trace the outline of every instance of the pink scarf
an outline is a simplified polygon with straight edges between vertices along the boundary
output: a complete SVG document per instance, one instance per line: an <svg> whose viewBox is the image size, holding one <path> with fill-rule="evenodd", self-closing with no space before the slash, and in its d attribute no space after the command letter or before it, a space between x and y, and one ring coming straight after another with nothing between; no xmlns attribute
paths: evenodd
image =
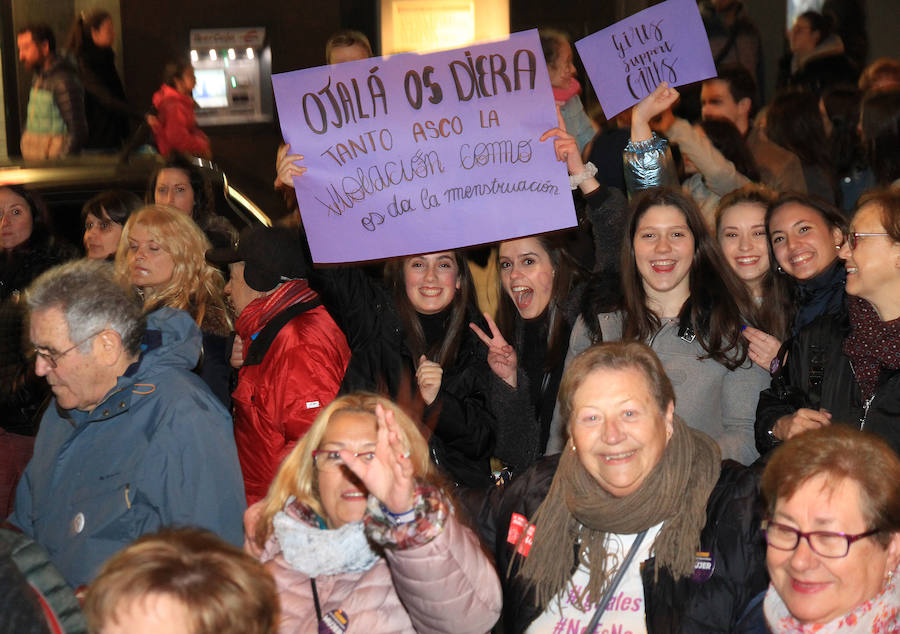
<svg viewBox="0 0 900 634"><path fill-rule="evenodd" d="M568 82L567 86L564 88L553 87L554 99L559 106L564 105L571 98L581 93L581 85L575 77L571 77Z"/></svg>
<svg viewBox="0 0 900 634"><path fill-rule="evenodd" d="M771 584L764 599L764 612L767 624L773 634L851 634L855 633L878 634L895 634L900 632L900 596L895 579L900 570L898 568L880 593L840 618L824 624L802 623L792 616L787 607Z"/></svg>

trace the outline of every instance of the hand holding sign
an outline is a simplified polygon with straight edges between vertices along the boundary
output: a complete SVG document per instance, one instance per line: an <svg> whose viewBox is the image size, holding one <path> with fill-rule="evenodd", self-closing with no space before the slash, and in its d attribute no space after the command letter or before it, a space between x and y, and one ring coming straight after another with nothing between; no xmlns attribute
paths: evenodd
<svg viewBox="0 0 900 634"><path fill-rule="evenodd" d="M277 186L296 186L295 191L314 262L352 262L439 251L571 227L576 221L567 180L548 148L536 142L540 132L552 125L553 93L543 62L536 29L502 40L424 55L402 54L274 75L273 84L284 139L294 148L303 148L303 166L294 163L301 158L285 147L279 151Z"/></svg>
<svg viewBox="0 0 900 634"><path fill-rule="evenodd" d="M288 154L290 148L290 144L283 144L278 148L276 160L276 176L274 184L275 188L285 187L294 188L293 177L301 175L307 171L307 168L296 164L295 161L302 160L304 157L298 154Z"/></svg>
<svg viewBox="0 0 900 634"><path fill-rule="evenodd" d="M484 344L488 346L488 363L494 373L514 389L517 387L517 356L513 347L507 343L493 319L486 312L484 316L491 332L492 337L483 332L476 324L470 322L470 327Z"/></svg>
<svg viewBox="0 0 900 634"><path fill-rule="evenodd" d="M677 90L670 88L667 82L661 82L648 96L643 99L633 108L632 115L631 138L633 142L648 141L652 136L650 125L651 119L663 113L675 103L680 96Z"/></svg>

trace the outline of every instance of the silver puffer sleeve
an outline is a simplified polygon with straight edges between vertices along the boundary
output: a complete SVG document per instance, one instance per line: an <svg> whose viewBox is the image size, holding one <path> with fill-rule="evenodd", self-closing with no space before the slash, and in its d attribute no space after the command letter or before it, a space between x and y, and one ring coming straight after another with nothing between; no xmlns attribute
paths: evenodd
<svg viewBox="0 0 900 634"><path fill-rule="evenodd" d="M623 153L624 171L627 189L630 195L649 188L664 186L678 186L676 171L667 140L653 133L652 139L635 143L631 141L627 144Z"/></svg>

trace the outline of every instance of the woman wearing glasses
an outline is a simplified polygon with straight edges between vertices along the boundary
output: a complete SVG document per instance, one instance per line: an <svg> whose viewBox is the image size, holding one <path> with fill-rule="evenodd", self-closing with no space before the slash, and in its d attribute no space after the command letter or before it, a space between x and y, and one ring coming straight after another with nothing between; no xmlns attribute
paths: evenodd
<svg viewBox="0 0 900 634"><path fill-rule="evenodd" d="M245 516L246 550L261 560L276 580L282 611L279 633L336 631L372 634L379 632L487 632L500 615L501 591L497 574L474 533L460 523L430 458L428 444L411 419L389 400L374 394L358 392L337 398L319 414L311 428L283 462L266 498L249 508Z"/></svg>
<svg viewBox="0 0 900 634"><path fill-rule="evenodd" d="M816 430L786 444L774 453L762 477L762 491L767 503L768 519L763 525L768 545L766 562L772 582L762 602L768 629L776 634L810 632L865 632L880 633L897 632L900 627L900 596L896 575L900 561L900 487L900 460L881 439L839 425Z"/></svg>
<svg viewBox="0 0 900 634"><path fill-rule="evenodd" d="M900 406L900 190L885 189L872 191L860 198L850 228L850 234L838 253L846 266L846 301L838 314L821 316L802 329L793 340L785 364L774 376L771 387L761 393L757 413L757 446L761 452L773 445L806 431L839 422L872 432L882 437L900 454L900 427L897 416Z"/></svg>

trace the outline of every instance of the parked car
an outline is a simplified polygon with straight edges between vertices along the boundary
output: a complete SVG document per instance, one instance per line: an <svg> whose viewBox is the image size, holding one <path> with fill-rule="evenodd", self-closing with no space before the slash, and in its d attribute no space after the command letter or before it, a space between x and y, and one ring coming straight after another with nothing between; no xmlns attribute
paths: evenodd
<svg viewBox="0 0 900 634"><path fill-rule="evenodd" d="M143 199L151 176L156 169L163 164L163 159L157 154L140 154L131 156L128 161L123 161L117 155L86 154L78 157L41 163L10 160L0 165L0 185L20 185L39 194L47 204L56 231L75 245L81 245L83 230L80 214L85 202L100 192L110 189L125 189L133 192ZM227 176L212 163L202 159L195 159L197 163L208 175L215 191L217 213L227 218L238 231L253 224L272 225L272 220L262 209L229 182Z"/></svg>

